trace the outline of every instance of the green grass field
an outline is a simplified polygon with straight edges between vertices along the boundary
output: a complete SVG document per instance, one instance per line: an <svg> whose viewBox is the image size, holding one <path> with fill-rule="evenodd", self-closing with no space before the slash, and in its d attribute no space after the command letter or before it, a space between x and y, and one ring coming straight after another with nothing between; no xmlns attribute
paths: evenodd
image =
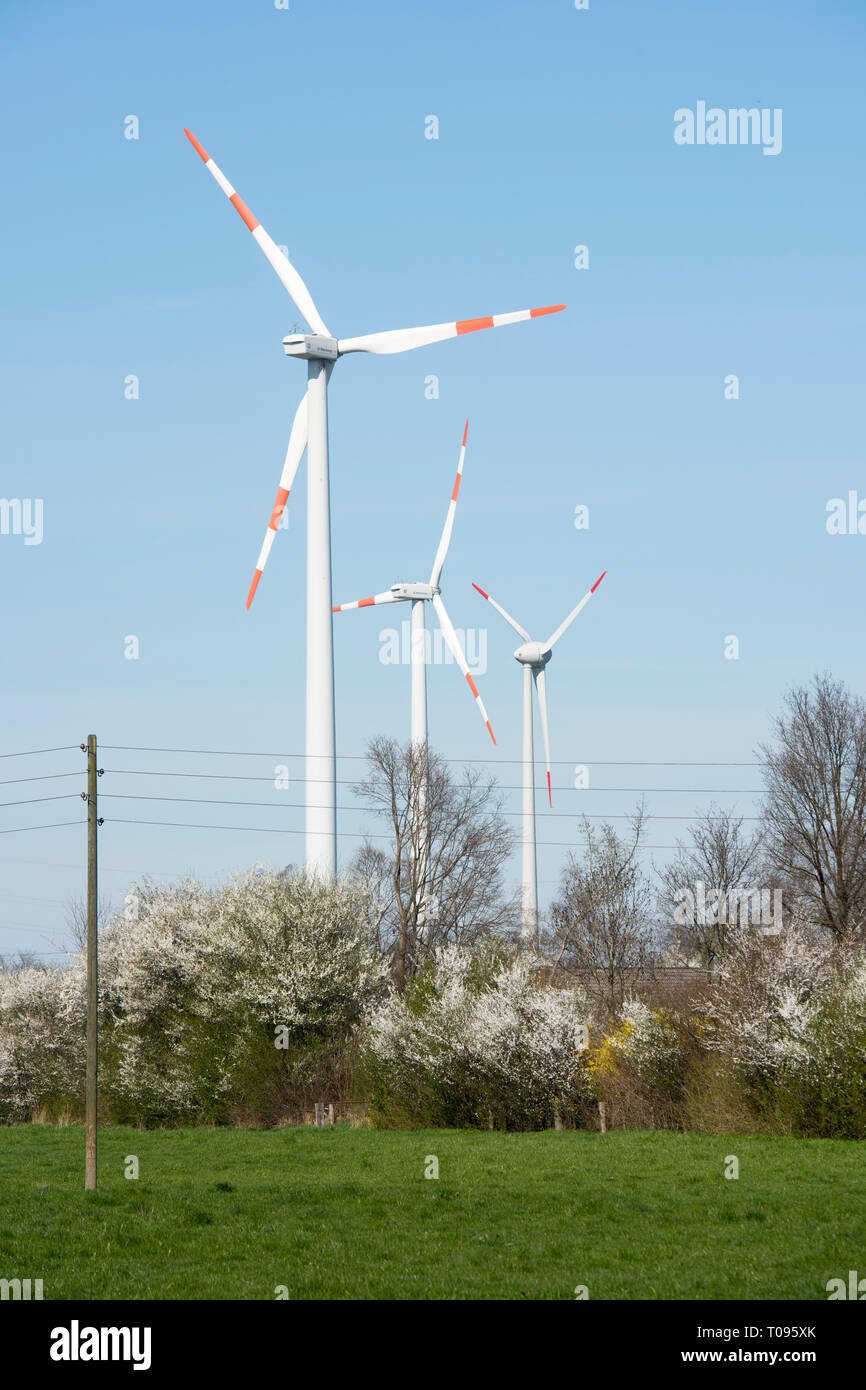
<svg viewBox="0 0 866 1390"><path fill-rule="evenodd" d="M0 1129L0 1277L43 1278L45 1299L274 1299L276 1285L287 1285L289 1298L574 1299L577 1285L586 1285L591 1299L826 1299L826 1280L866 1266L866 1148L856 1142L686 1135L652 1132L506 1134L450 1131L390 1132L360 1128L206 1129L151 1132L112 1127L101 1132L99 1193L83 1192L83 1130L79 1127L22 1126ZM740 1178L724 1179L724 1159L732 1153L739 1157ZM426 1156L439 1157L439 1180L424 1178ZM123 1176L126 1155L139 1157L139 1179Z"/></svg>

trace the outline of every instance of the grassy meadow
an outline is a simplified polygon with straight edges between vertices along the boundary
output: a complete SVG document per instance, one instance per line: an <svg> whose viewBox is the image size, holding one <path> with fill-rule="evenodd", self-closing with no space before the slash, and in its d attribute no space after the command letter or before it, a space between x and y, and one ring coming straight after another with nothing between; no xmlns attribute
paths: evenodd
<svg viewBox="0 0 866 1390"><path fill-rule="evenodd" d="M516 1133L286 1127L274 1130L105 1128L100 1135L100 1191L83 1191L84 1135L79 1126L22 1125L0 1129L0 1277L43 1278L45 1299L274 1299L282 1285L291 1299L574 1299L577 1286L586 1286L590 1299L826 1299L826 1281L866 1264L866 1161L857 1142L627 1131ZM724 1178L728 1155L739 1159L739 1178ZM438 1159L439 1179L424 1177L431 1155ZM124 1176L131 1155L138 1159L138 1179Z"/></svg>

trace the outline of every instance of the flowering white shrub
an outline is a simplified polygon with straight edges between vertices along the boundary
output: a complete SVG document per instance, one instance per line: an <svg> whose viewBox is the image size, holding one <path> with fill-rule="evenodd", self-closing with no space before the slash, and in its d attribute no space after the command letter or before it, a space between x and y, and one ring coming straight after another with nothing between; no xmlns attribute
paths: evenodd
<svg viewBox="0 0 866 1390"><path fill-rule="evenodd" d="M259 871L236 878L225 886L220 899L218 928L203 944L202 1009L218 1015L228 1009L297 1031L341 1028L357 1020L384 984L386 967L373 949L363 893L355 883L329 884L299 874L290 879Z"/></svg>
<svg viewBox="0 0 866 1390"><path fill-rule="evenodd" d="M538 981L538 964L522 955L483 971L470 953L454 945L438 949L429 969L404 996L394 992L369 1016L367 1034L370 1050L377 1062L380 1090L411 1108L412 1096L432 1114L455 1121L519 1123L551 1117L554 1105L566 1097L571 1101L584 1085L589 1004L583 993L545 986Z"/></svg>
<svg viewBox="0 0 866 1390"><path fill-rule="evenodd" d="M0 975L0 1116L17 1119L30 1118L32 1112L45 1106L57 1109L81 1102L86 1052L84 971L82 962L77 962L67 970L31 968Z"/></svg>
<svg viewBox="0 0 866 1390"><path fill-rule="evenodd" d="M823 1005L832 990L834 978L834 949L828 938L819 938L796 919L776 936L765 936L751 929L740 930L732 937L719 969L712 1002L713 1029L707 1040L710 1046L725 1052L738 1064L768 1073L807 1066L814 1053L816 1024Z"/></svg>
<svg viewBox="0 0 866 1390"><path fill-rule="evenodd" d="M209 891L195 880L189 879L176 884L155 886L147 882L134 884L131 894L139 906L131 918L116 916L101 935L99 944L101 1001L111 1021L132 1027L143 1024L157 1015L183 1007L199 986L205 946L211 934L217 929L220 916L220 894Z"/></svg>
<svg viewBox="0 0 866 1390"><path fill-rule="evenodd" d="M813 1067L821 1077L838 1080L850 1073L853 1065L857 1073L858 1088L866 1102L866 952L845 952L837 967L836 977L820 1002L811 1001L811 1014L805 1039L805 1047Z"/></svg>
<svg viewBox="0 0 866 1390"><path fill-rule="evenodd" d="M371 942L364 892L350 883L333 885L258 868L211 891L192 879L169 886L134 885L135 915L115 918L100 937L101 1095L119 1117L158 1120L221 1116L224 1100L286 1062L288 1048L322 1042L351 1027L381 988L385 970ZM58 1093L79 1095L85 1045L84 964L81 958L65 971L28 971L0 979L0 1117L16 1118ZM286 1050L276 1053L275 1030L284 1030Z"/></svg>
<svg viewBox="0 0 866 1390"><path fill-rule="evenodd" d="M359 1036L377 1118L392 1123L538 1128L579 1112L592 1097L605 1100L609 1124L682 1126L692 1094L717 1074L736 1089L738 1115L783 1132L866 1136L866 953L830 943L797 919L772 938L748 929L736 933L694 1015L627 998L613 1024L604 1019L594 1028L589 999L580 991L549 986L538 959L487 947L442 946L403 993L385 991L386 965L375 944L370 905L357 883L333 885L258 868L211 890L192 880L169 886L136 885L137 914L110 922L100 938L100 1095L104 1113L115 1119L146 1123L238 1119L245 1123L276 1123L311 1108L313 1099L350 1094L357 1075ZM85 1052L85 963L81 956L65 969L0 971L0 1122L82 1109Z"/></svg>
<svg viewBox="0 0 866 1390"><path fill-rule="evenodd" d="M103 1021L102 1048L108 1091L134 1112L139 1109L162 1116L187 1114L196 1111L198 1095L195 1041L192 1032L196 997L200 989L204 946L219 919L219 894L210 892L193 879L174 885L135 884L131 893L139 908L132 918L115 917L100 938L100 994Z"/></svg>
<svg viewBox="0 0 866 1390"><path fill-rule="evenodd" d="M861 950L818 937L797 919L777 936L764 938L750 931L739 934L724 962L711 1003L713 1027L707 1042L731 1058L759 1114L769 1115L772 1123L792 1132L862 1138L866 1132L866 958Z"/></svg>

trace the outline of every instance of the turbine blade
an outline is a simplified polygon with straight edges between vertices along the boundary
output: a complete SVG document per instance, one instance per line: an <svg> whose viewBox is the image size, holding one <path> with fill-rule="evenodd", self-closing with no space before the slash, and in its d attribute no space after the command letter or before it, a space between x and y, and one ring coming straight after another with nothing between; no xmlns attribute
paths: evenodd
<svg viewBox="0 0 866 1390"><path fill-rule="evenodd" d="M546 673L543 666L533 671L539 706L545 751L548 790L549 794L549 803L552 807L551 766L547 703L546 698Z"/></svg>
<svg viewBox="0 0 866 1390"><path fill-rule="evenodd" d="M567 305L556 305L472 319L412 328L388 331L339 340L338 349L341 354L356 351L362 351L380 354L390 354L405 351L483 329L505 325L558 312L565 309Z"/></svg>
<svg viewBox="0 0 866 1390"><path fill-rule="evenodd" d="M599 586L607 571L605 570L594 584L545 644L544 650L550 650L554 644L565 631L582 609Z"/></svg>
<svg viewBox="0 0 866 1390"><path fill-rule="evenodd" d="M461 481L468 434L468 419L465 425L462 444L460 451L457 472L451 499L439 544L434 561L429 584L436 586L440 578L449 546L455 517L457 500Z"/></svg>
<svg viewBox="0 0 866 1390"><path fill-rule="evenodd" d="M441 598L438 594L434 594L432 601L446 642L467 682L493 742L497 743L484 705L468 666L467 662L458 638Z"/></svg>
<svg viewBox="0 0 866 1390"><path fill-rule="evenodd" d="M526 641L531 641L529 633L520 625L485 591L473 582L472 587L499 612L519 635Z"/></svg>
<svg viewBox="0 0 866 1390"><path fill-rule="evenodd" d="M271 549L284 509L307 443L308 427L308 398L305 392L298 407L293 422L279 486L266 533L246 602L246 609L250 608Z"/></svg>
<svg viewBox="0 0 866 1390"><path fill-rule="evenodd" d="M380 604L402 601L402 596L393 594L390 590L367 598L338 605L333 607L332 611L336 612L362 608Z"/></svg>
<svg viewBox="0 0 866 1390"><path fill-rule="evenodd" d="M298 272L251 212L216 164L189 130L184 129L185 134L250 231L301 314L315 333L330 337L329 332L317 309L306 285Z"/></svg>

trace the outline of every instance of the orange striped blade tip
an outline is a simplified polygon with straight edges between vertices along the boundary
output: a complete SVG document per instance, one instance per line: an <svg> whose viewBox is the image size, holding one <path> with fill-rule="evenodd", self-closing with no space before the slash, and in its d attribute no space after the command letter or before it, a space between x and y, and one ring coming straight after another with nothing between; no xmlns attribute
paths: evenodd
<svg viewBox="0 0 866 1390"><path fill-rule="evenodd" d="M551 775L549 771L547 774L547 778L549 794L549 803L552 808L552 796L551 779Z"/></svg>
<svg viewBox="0 0 866 1390"><path fill-rule="evenodd" d="M460 335L489 328L496 326L496 315L487 315L475 319L456 321L456 334ZM563 311L568 305L560 304L561 305L546 306L530 309L527 316L531 319Z"/></svg>
<svg viewBox="0 0 866 1390"><path fill-rule="evenodd" d="M184 128L184 132L196 151L206 164L209 160L209 155L197 139L188 129Z"/></svg>
<svg viewBox="0 0 866 1390"><path fill-rule="evenodd" d="M489 601L489 594L488 594L476 584L472 581L472 586L484 598Z"/></svg>
<svg viewBox="0 0 866 1390"><path fill-rule="evenodd" d="M252 582L250 588L246 602L246 609L249 611L259 583L262 576L263 571L257 569Z"/></svg>
<svg viewBox="0 0 866 1390"><path fill-rule="evenodd" d="M468 418L465 424L464 433L462 442L464 447L466 447L468 435Z"/></svg>
<svg viewBox="0 0 866 1390"><path fill-rule="evenodd" d="M492 740L496 745L496 740L489 720L488 719L486 726L490 734Z"/></svg>
<svg viewBox="0 0 866 1390"><path fill-rule="evenodd" d="M593 594L602 581L608 571L605 570L598 579L592 587L590 591Z"/></svg>

